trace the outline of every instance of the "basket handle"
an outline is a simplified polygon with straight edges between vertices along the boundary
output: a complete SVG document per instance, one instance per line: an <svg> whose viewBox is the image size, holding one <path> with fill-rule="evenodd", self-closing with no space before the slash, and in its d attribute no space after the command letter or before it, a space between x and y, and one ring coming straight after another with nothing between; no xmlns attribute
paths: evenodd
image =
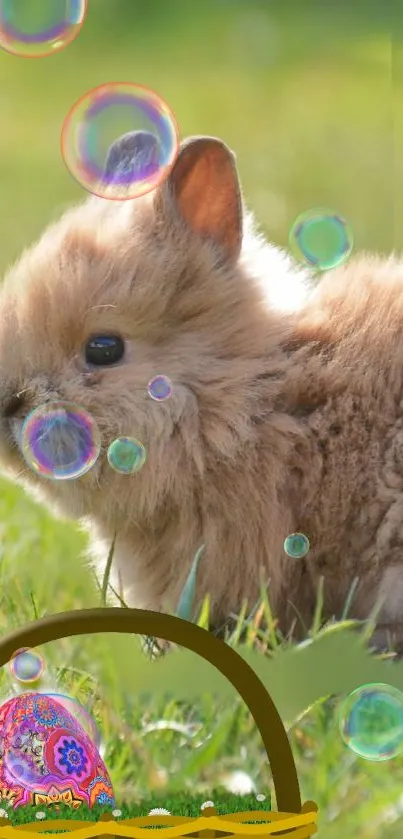
<svg viewBox="0 0 403 839"><path fill-rule="evenodd" d="M152 611L117 607L110 607L65 612L43 618L9 634L0 640L0 667L6 664L17 650L25 647L31 648L56 640L79 635L108 632L155 636L186 648L196 653L217 668L232 684L245 702L257 725L267 753L273 778L278 809L281 812L301 813L301 803L298 779L292 752L282 720L265 687L255 672L234 649L208 631L194 624L172 615Z"/></svg>

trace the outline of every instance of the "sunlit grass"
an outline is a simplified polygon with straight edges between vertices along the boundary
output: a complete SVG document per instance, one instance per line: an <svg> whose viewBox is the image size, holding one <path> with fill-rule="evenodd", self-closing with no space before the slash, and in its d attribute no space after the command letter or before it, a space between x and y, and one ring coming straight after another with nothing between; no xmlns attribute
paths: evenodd
<svg viewBox="0 0 403 839"><path fill-rule="evenodd" d="M140 683L136 693L136 675L126 670L137 640L129 636L98 635L49 643L41 649L46 661L45 687L58 689L81 700L93 714L100 728L103 744L102 753L111 775L117 801L140 803L152 799L168 809L167 803L182 794L182 800L210 799L217 787L223 796L233 773L241 771L247 775L253 793L271 794L272 786L269 768L256 725L241 701L221 702L209 693L192 702L161 697L142 700ZM46 614L64 610L102 605L102 590L95 584L92 572L79 557L86 544L81 534L69 524L56 521L9 483L3 481L0 486L2 537L0 608L2 633ZM319 702L298 719L285 721L290 737L304 800L314 799L320 807L321 834L328 839L338 839L341 833L348 839L377 839L379 830L363 827L370 820L375 824L389 807L396 813L403 784L403 759L399 757L386 766L361 760L346 749L338 734L337 701L331 698ZM235 647L243 633L248 645L271 657L284 656L293 642L279 633L268 596L264 596L251 615L244 609L235 628L226 641ZM306 634L313 643L325 633L334 631L334 626L323 627L319 591L317 616ZM0 683L4 699L11 694L7 669L3 668ZM351 628L347 604L343 621L338 625L341 632ZM207 605L198 622L208 626ZM364 624L359 631L370 633L371 625Z"/></svg>

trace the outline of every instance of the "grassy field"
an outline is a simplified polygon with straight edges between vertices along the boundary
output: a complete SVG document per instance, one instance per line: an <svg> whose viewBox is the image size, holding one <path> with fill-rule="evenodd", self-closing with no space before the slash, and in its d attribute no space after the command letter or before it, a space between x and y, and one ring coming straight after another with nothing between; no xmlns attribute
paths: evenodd
<svg viewBox="0 0 403 839"><path fill-rule="evenodd" d="M403 7L393 20L382 0L338 0L337 4L295 0L204 0L202 4L184 0L90 0L88 18L79 38L63 52L42 60L20 59L0 51L0 272L70 203L83 194L66 169L59 153L61 123L75 100L90 88L107 81L134 81L155 89L169 102L178 119L182 135L208 133L223 137L236 151L246 198L272 240L285 245L292 220L302 211L320 205L337 209L352 225L357 249L389 251L403 246L403 108ZM55 642L46 646L47 684L78 697L94 713L102 732L104 755L119 801L154 798L171 802L173 793L210 799L212 789L229 787L236 771L247 774L251 791L269 794L271 777L256 727L240 701L222 709L210 694L191 704L170 699L143 703L135 674L124 667L135 642L134 638L101 636ZM403 833L403 757L386 764L368 764L347 751L337 734L337 702L329 700L309 709L302 719L287 721L304 799L314 799L321 809L320 836L324 839L395 839ZM39 616L68 609L101 605L101 592L80 557L85 547L84 537L70 524L56 521L4 479L0 484L0 630L2 634ZM6 672L0 680L3 698L11 691ZM260 634L260 645L269 650L273 638ZM252 641L258 627L249 624ZM286 655L280 644L274 655Z"/></svg>

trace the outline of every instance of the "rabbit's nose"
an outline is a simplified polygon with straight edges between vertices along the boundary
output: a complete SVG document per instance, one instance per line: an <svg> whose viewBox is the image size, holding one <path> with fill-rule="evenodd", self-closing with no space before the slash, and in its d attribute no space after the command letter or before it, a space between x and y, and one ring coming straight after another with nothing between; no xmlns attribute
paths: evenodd
<svg viewBox="0 0 403 839"><path fill-rule="evenodd" d="M26 403L25 396L23 393L16 393L9 396L5 400L2 406L2 412L5 419L10 419L14 417L17 413L23 409Z"/></svg>

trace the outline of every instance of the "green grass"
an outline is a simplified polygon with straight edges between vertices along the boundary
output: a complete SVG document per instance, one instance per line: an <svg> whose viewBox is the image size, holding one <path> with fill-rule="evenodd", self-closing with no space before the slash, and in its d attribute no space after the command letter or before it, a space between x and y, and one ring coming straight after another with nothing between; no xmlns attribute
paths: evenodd
<svg viewBox="0 0 403 839"><path fill-rule="evenodd" d="M220 787L221 795L230 773L241 770L246 773L254 785L254 792L269 795L272 788L270 772L255 723L241 701L221 702L210 694L203 694L193 702L159 696L144 703L135 672L127 672L126 661L132 658L137 639L125 636L99 635L53 642L40 649L47 665L43 689L55 688L78 698L94 714L102 734L104 758L110 772L117 802L127 801L129 805L149 801L179 814L173 803L202 801L213 798L211 791ZM2 557L0 565L0 612L2 633L42 615L66 609L100 605L103 596L79 555L84 546L83 537L70 525L56 521L7 482L0 483L2 534ZM341 834L348 839L377 839L379 833L376 824L390 808L397 812L403 784L403 759L399 757L385 766L360 760L344 747L337 730L337 700L330 699L318 703L300 718L286 721L300 781L303 800L312 799L319 804L321 833L326 839L337 839ZM266 600L251 619L245 618L246 642L264 654L280 659L287 654L291 642L280 637ZM9 696L11 687L7 669L3 668L0 678L0 690L4 699ZM317 618L311 634L314 643L321 636L320 600ZM227 642L237 645L236 631ZM262 628L265 617L269 629ZM373 821L374 830L365 826ZM240 806L247 810L246 799Z"/></svg>
<svg viewBox="0 0 403 839"><path fill-rule="evenodd" d="M201 805L207 801L213 801L215 809L218 815L257 810L263 811L270 810L270 797L261 802L257 802L255 796L251 795L241 796L232 795L216 789L209 797L198 795L192 797L182 794L148 797L140 801L120 804L118 802L112 812L118 811L119 815L115 815L116 819L127 819L142 816L147 816L152 809L162 808L168 811L172 816L187 816L196 818L202 814ZM37 818L37 813L44 813L47 820L60 820L64 819L82 821L97 821L104 814L110 814L112 810L97 806L91 809L83 805L74 810L65 805L59 805L55 807L26 806L13 809L12 807L6 808L10 825L16 825L45 820Z"/></svg>
<svg viewBox="0 0 403 839"><path fill-rule="evenodd" d="M1 223L0 272L5 268L60 210L83 195L60 158L59 139L62 122L73 102L86 90L108 80L131 80L152 87L163 95L175 112L183 134L211 133L223 137L236 151L246 197L272 240L285 245L292 220L303 210L320 205L337 208L353 226L356 247L388 251L403 245L403 123L400 106L403 96L403 6L390 18L387 4L366 0L338 0L337 4L311 0L205 0L201 4L185 1L90 0L88 19L78 39L66 51L42 61L21 60L0 51L0 215ZM118 801L162 800L168 809L206 798L235 771L244 770L259 793L271 790L270 772L256 726L240 700L223 707L213 695L201 695L193 702L160 697L144 702L136 675L126 667L137 641L129 637L98 636L52 642L41 651L47 661L45 688L57 687L81 700L94 715L102 731L103 751ZM384 765L363 762L346 749L337 733L337 700L320 701L300 718L286 720L304 799L314 799L320 807L320 839L396 839L402 835L403 757ZM105 597L80 557L86 547L83 535L72 525L55 520L4 479L0 483L0 630L3 634L35 618L58 611L102 605ZM246 618L247 643L281 662L292 644L279 636L266 602L252 620ZM7 671L0 674L0 690L4 699L11 693ZM321 627L320 605L310 636L315 644ZM179 777L182 797L173 787ZM237 633L228 642L236 644Z"/></svg>

